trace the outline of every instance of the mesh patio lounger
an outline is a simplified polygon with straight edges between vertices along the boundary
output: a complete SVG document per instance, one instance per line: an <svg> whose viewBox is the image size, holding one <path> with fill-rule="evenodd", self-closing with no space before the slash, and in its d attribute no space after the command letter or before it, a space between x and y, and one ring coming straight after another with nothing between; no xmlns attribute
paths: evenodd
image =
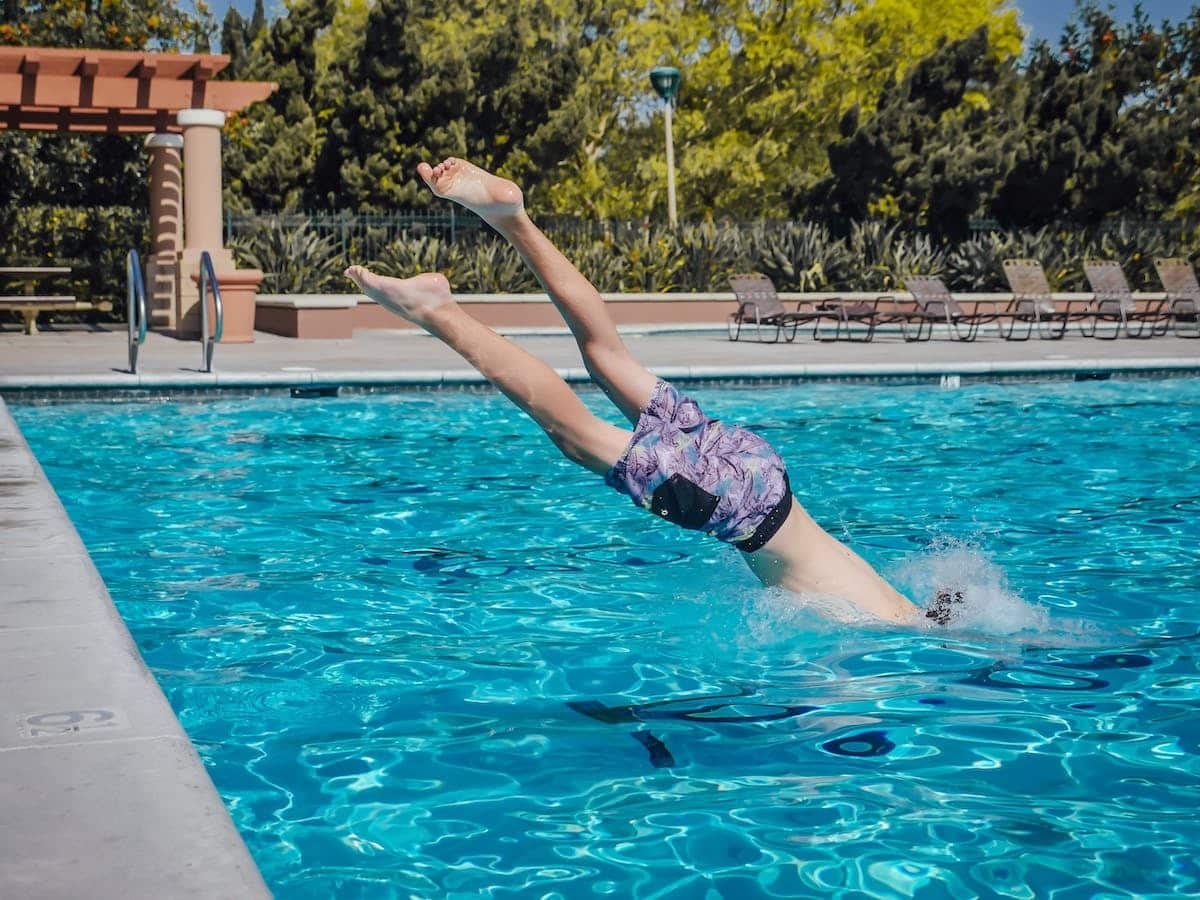
<svg viewBox="0 0 1200 900"><path fill-rule="evenodd" d="M1003 315L1010 320L1008 332L1004 335L1007 340L1028 341L1036 326L1040 338L1053 340L1062 339L1071 321L1079 323L1086 321L1094 322L1090 301L1069 300L1065 309L1058 307L1053 298L1051 288L1041 263L1031 259L1010 259L1003 262L1004 275L1014 296ZM1027 327L1022 337L1017 335L1018 323L1025 323ZM1089 334L1080 323L1081 332Z"/></svg>
<svg viewBox="0 0 1200 900"><path fill-rule="evenodd" d="M999 331L1004 334L999 320L1003 317L993 301L976 301L976 312L968 313L953 299L949 290L938 277L910 276L904 278L905 287L913 296L914 310L904 312L904 317L900 321L906 341L930 340L935 322L947 325L956 340L974 341L981 324L995 322ZM914 321L918 324L915 336L910 336L908 326ZM991 312L979 312L980 305L990 306Z"/></svg>
<svg viewBox="0 0 1200 900"><path fill-rule="evenodd" d="M1094 320L1091 336L1112 341L1119 337L1123 328L1129 338L1150 338L1156 333L1166 333L1167 321L1163 311L1164 301L1152 301L1143 309L1135 300L1119 263L1112 260L1088 259L1084 262L1085 273L1095 296L1092 306ZM1102 334L1097 324L1102 321L1115 323L1111 335ZM1137 323L1137 332L1132 327L1133 323ZM1151 326L1146 334L1147 324Z"/></svg>
<svg viewBox="0 0 1200 900"><path fill-rule="evenodd" d="M835 314L814 309L811 304L798 303L796 311L788 311L778 296L774 283L768 276L758 273L747 273L730 276L730 284L738 304L738 309L728 317L728 334L731 341L739 340L743 325L754 324L757 339L762 342L777 342L782 333L788 343L793 341L801 324L814 323L814 331L821 318L831 317ZM774 330L773 337L768 341L763 340L763 327ZM787 335L789 325L792 331Z"/></svg>
<svg viewBox="0 0 1200 900"><path fill-rule="evenodd" d="M1167 294L1165 310L1169 323L1173 323L1177 337L1200 338L1200 283L1197 279L1195 271L1190 261L1177 258L1155 260L1155 266L1160 280ZM1182 327L1186 322L1191 324L1190 332Z"/></svg>
<svg viewBox="0 0 1200 900"><path fill-rule="evenodd" d="M830 313L836 324L832 336L822 328L819 319L814 327L814 339L827 342L844 339L853 342L870 342L874 337L876 325L895 322L903 323L907 318L906 314L898 310L894 298L889 295L881 295L870 301L856 301L832 298L819 302L815 308ZM851 328L852 322L866 326L866 332L859 331L856 336L855 330Z"/></svg>

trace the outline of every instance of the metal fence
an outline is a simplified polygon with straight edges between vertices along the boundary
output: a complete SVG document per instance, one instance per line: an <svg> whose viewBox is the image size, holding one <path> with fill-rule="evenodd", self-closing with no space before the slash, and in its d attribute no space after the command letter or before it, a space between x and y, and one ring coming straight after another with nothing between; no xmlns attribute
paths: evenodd
<svg viewBox="0 0 1200 900"><path fill-rule="evenodd" d="M463 238L470 239L488 230L486 224L472 213L452 206L443 212L404 210L382 213L370 213L318 211L279 213L225 213L224 236L227 244L237 238L251 235L265 227L307 228L323 238L331 238L340 249L343 259L355 254L363 258L376 258L385 246L400 238L435 236L450 242ZM568 216L538 216L539 226L546 232L563 236L599 237L642 230L654 224L648 220L599 220ZM1115 218L1096 226L1097 233L1114 231L1123 227L1175 236L1196 230L1197 220L1151 220ZM1006 229L995 219L974 219L969 226L972 236ZM726 221L717 224L733 228L781 224L765 221Z"/></svg>

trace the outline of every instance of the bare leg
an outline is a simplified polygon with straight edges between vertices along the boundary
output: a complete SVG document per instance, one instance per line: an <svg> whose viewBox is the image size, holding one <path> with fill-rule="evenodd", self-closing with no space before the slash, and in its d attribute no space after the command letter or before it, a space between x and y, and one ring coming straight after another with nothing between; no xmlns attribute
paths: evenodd
<svg viewBox="0 0 1200 900"><path fill-rule="evenodd" d="M594 416L552 368L465 313L451 298L447 280L439 274L425 274L407 279L385 278L358 266L351 266L345 273L372 299L439 338L466 359L530 417L534 419L567 458L601 475L616 463L628 443L630 432L612 425Z"/></svg>
<svg viewBox="0 0 1200 900"><path fill-rule="evenodd" d="M585 365L592 377L630 421L636 423L658 379L635 359L622 341L601 297L594 287L532 222L524 211L522 194L517 186L464 161L452 158L434 167L422 163L417 171L437 196L452 200L477 213L513 245L542 284L575 337Z"/></svg>

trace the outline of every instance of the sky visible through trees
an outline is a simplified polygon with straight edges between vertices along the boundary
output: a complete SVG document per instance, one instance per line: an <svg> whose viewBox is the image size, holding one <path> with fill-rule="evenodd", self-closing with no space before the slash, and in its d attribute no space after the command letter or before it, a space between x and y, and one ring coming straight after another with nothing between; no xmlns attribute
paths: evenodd
<svg viewBox="0 0 1200 900"><path fill-rule="evenodd" d="M1061 34L1074 8L1074 0L1017 0L1013 5L1018 12L1021 25L1031 37L1053 41ZM1178 20L1186 17L1191 5L1189 0L1143 0L1142 7L1150 18L1157 23L1162 19ZM247 18L251 16L255 0L215 0L209 4L217 21L221 21L230 5L236 8ZM1117 0L1111 4L1116 19L1123 20L1128 19L1132 13L1135 0ZM273 18L282 12L284 7L280 0L270 0L265 7L268 16Z"/></svg>

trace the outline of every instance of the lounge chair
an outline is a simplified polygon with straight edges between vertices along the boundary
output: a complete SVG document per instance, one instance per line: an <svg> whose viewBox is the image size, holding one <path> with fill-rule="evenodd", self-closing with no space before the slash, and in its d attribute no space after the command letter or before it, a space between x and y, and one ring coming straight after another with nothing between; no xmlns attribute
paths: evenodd
<svg viewBox="0 0 1200 900"><path fill-rule="evenodd" d="M1165 312L1169 322L1174 324L1175 332L1178 337L1195 338L1200 337L1200 285L1191 262L1185 259L1157 259L1155 265L1158 275L1167 295ZM1180 326L1184 323L1191 323L1191 333Z"/></svg>
<svg viewBox="0 0 1200 900"><path fill-rule="evenodd" d="M1070 322L1090 321L1094 324L1090 301L1069 300L1063 309L1056 304L1044 270L1040 262L1029 259L1010 259L1003 262L1003 271L1014 297L1003 313L1010 323L1004 339L1021 341L1028 340L1036 326L1040 338L1054 340L1063 338ZM1019 322L1027 325L1023 336L1016 335ZM1088 333L1080 323L1081 332Z"/></svg>
<svg viewBox="0 0 1200 900"><path fill-rule="evenodd" d="M1088 259L1084 261L1084 270L1094 295L1091 309L1094 320L1091 336L1112 341L1119 337L1123 328L1129 338L1150 338L1156 333L1165 333L1168 324L1163 312L1164 300L1150 302L1144 309L1134 298L1120 264L1112 260ZM1097 325L1102 321L1111 322L1115 325L1111 335L1102 334ZM1131 328L1134 323L1138 324L1136 332ZM1151 325L1149 333L1145 332L1147 324ZM1161 321L1161 332L1158 326Z"/></svg>
<svg viewBox="0 0 1200 900"><path fill-rule="evenodd" d="M947 325L956 340L975 341L980 324L996 322L998 329L1003 336L1003 330L999 323L1001 314L993 301L976 301L976 311L968 314L953 298L949 290L938 277L909 276L904 279L905 287L912 295L915 309L904 312L903 318L899 319L906 341L930 340L935 322ZM911 336L908 327L914 320L917 324L916 336ZM991 312L979 312L980 305L990 306Z"/></svg>
<svg viewBox="0 0 1200 900"><path fill-rule="evenodd" d="M903 324L907 318L906 314L898 310L894 296L882 295L871 301L856 301L833 298L821 301L815 306L819 310L829 313L836 323L832 336L822 328L819 320L814 327L814 338L820 341L835 341L843 339L853 342L869 342L873 340L877 325L896 322ZM851 324L866 325L866 331L856 331L851 328Z"/></svg>
<svg viewBox="0 0 1200 900"><path fill-rule="evenodd" d="M801 324L814 323L814 329L821 318L830 317L830 313L818 311L810 304L807 310L804 303L798 303L796 311L788 311L783 305L770 278L760 273L750 273L730 276L730 284L738 304L737 310L728 317L728 334L731 341L739 340L743 325L754 324L758 341L776 343L782 333L788 343L793 341ZM763 328L773 329L773 337L768 341L764 341ZM788 326L792 331L787 334Z"/></svg>

